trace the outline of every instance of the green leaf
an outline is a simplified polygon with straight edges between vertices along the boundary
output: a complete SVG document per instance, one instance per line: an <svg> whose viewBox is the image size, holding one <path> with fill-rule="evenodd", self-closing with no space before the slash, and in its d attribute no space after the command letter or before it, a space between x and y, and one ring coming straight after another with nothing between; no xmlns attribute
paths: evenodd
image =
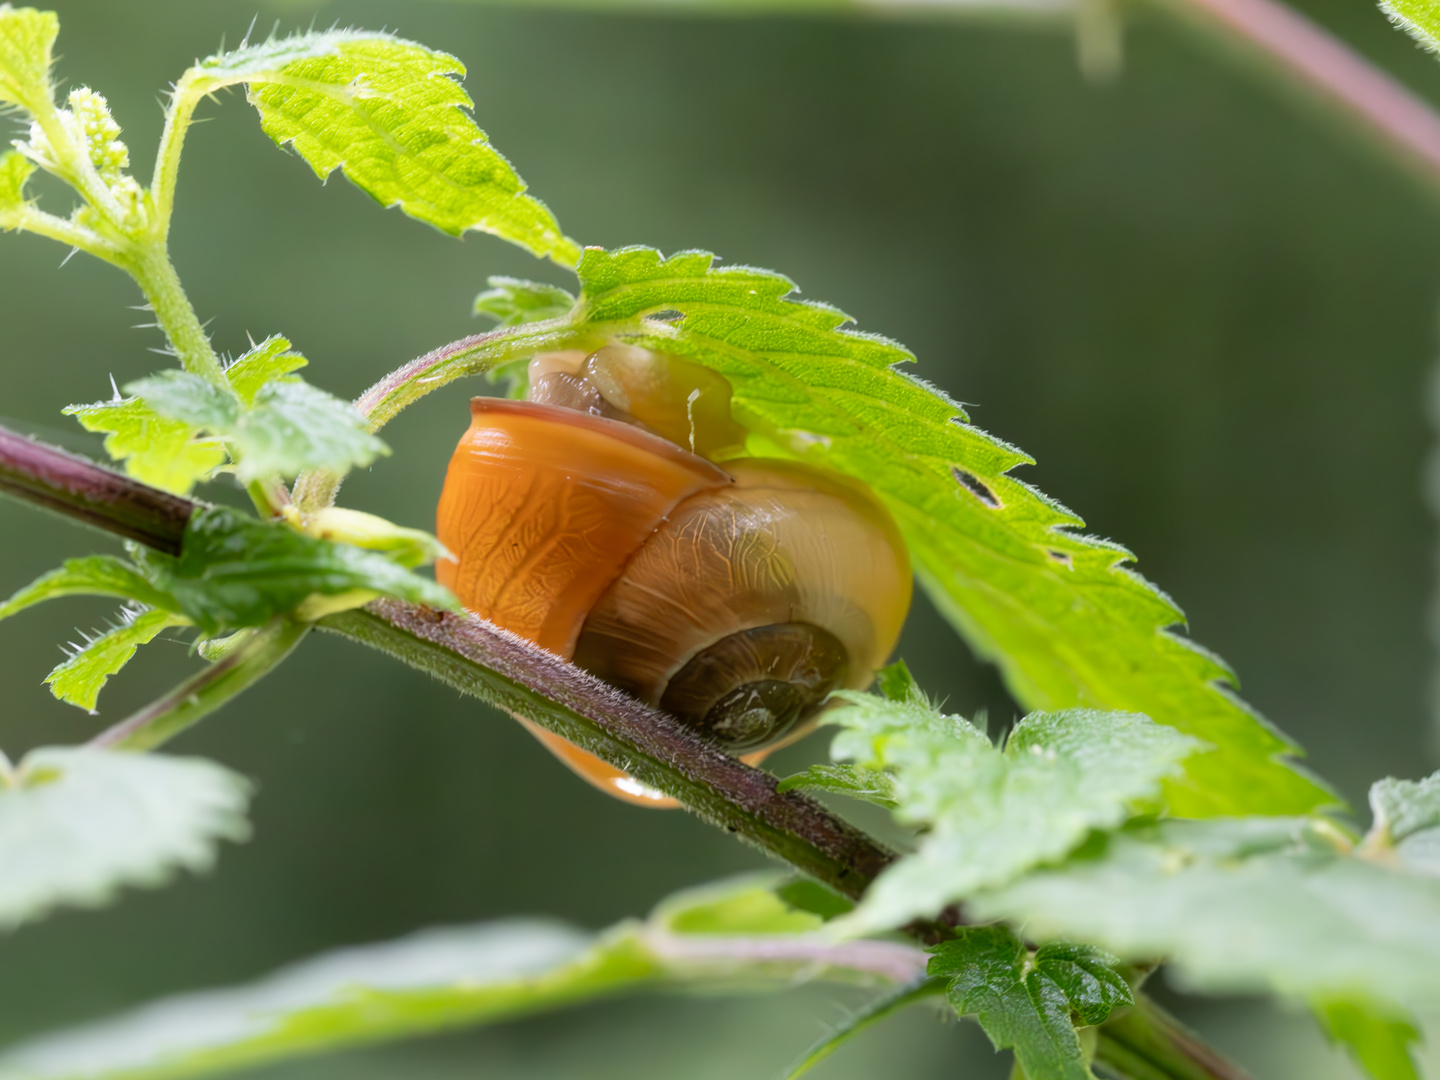
<svg viewBox="0 0 1440 1080"><path fill-rule="evenodd" d="M387 446L367 430L366 421L351 404L297 379L267 382L254 396L254 407L243 414L229 438L236 449L238 476L242 483L270 474L292 477L307 469L326 468L340 474L357 467L364 467L390 452Z"/></svg>
<svg viewBox="0 0 1440 1080"><path fill-rule="evenodd" d="M834 756L892 772L897 819L926 828L916 851L887 868L872 884L856 912L835 924L846 933L862 934L899 926L917 917L931 916L981 889L1002 884L1034 866L1066 855L1094 829L1113 828L1159 794L1161 781L1196 747L1195 740L1133 714L1077 710L1028 716L1018 723L1002 751L959 716L946 716L912 698L902 703L852 691L835 695L843 704L824 714L823 722L844 728L831 747Z"/></svg>
<svg viewBox="0 0 1440 1080"><path fill-rule="evenodd" d="M178 611L177 601L158 588L135 567L113 556L91 556L66 561L59 569L47 573L0 604L0 619L7 618L34 604L63 596L80 595L110 596L138 602L147 606L173 611Z"/></svg>
<svg viewBox="0 0 1440 1080"><path fill-rule="evenodd" d="M854 902L810 878L797 876L778 885L774 890L776 895L792 908L819 916L823 920L829 920L853 910Z"/></svg>
<svg viewBox="0 0 1440 1080"><path fill-rule="evenodd" d="M1370 857L1395 859L1410 869L1440 877L1440 772L1419 782L1387 778L1372 785L1369 798L1374 823L1364 842L1363 849Z"/></svg>
<svg viewBox="0 0 1440 1080"><path fill-rule="evenodd" d="M875 982L875 972L853 962L858 950L906 955L905 987L912 983L917 950L889 942L833 943L816 937L818 919L786 910L767 887L778 875L751 875L682 893L660 904L646 923L626 921L597 936L554 923L526 920L426 931L395 942L342 950L289 967L256 984L162 1001L113 1020L31 1041L0 1054L0 1080L173 1080L445 1029L512 1018L622 992L656 988L701 988L734 992L792 987L799 978Z"/></svg>
<svg viewBox="0 0 1440 1080"><path fill-rule="evenodd" d="M1133 558L1124 548L1077 533L1082 519L1008 473L1031 458L970 425L960 404L897 369L914 358L893 341L845 329L848 317L831 307L792 299L793 283L777 274L746 267L716 267L709 252L682 252L664 260L653 248L587 249L577 269L583 287L574 325L599 340L619 340L680 355L709 366L731 381L735 418L750 430L750 452L796 457L868 482L892 510L906 538L920 578L943 612L981 654L999 664L1014 695L1029 709L1057 710L1079 705L1143 713L1209 743L1212 749L1187 761L1183 777L1166 782L1174 812L1192 816L1246 813L1297 813L1337 801L1330 792L1283 760L1297 749L1233 695L1234 676L1223 663L1170 629L1185 620L1171 600L1125 565Z"/></svg>
<svg viewBox="0 0 1440 1080"><path fill-rule="evenodd" d="M929 966L929 974L948 980L948 996L958 1015L975 1015L997 1050L1012 1049L1029 1080L1093 1080L1075 1026L1100 1024L1114 1008L1134 1004L1128 983L1113 968L1115 959L1093 948L1060 944L1042 947L1032 958L1021 941L1005 926L963 927L956 940L939 945Z"/></svg>
<svg viewBox="0 0 1440 1080"><path fill-rule="evenodd" d="M11 229L18 226L20 216L29 204L24 189L29 178L35 170L35 166L21 154L10 149L0 156L0 229Z"/></svg>
<svg viewBox="0 0 1440 1080"><path fill-rule="evenodd" d="M500 328L562 317L570 312L576 303L575 297L565 290L552 285L504 276L490 276L487 281L491 288L477 296L474 303L474 312L495 318Z"/></svg>
<svg viewBox="0 0 1440 1080"><path fill-rule="evenodd" d="M784 1080L797 1080L857 1035L910 1005L945 992L944 980L926 976L881 996L846 1018L830 1033L815 1043L785 1075Z"/></svg>
<svg viewBox="0 0 1440 1080"><path fill-rule="evenodd" d="M33 112L52 100L49 74L52 61L52 51L59 27L56 14L29 8L17 8L5 3L0 5L0 103L17 106Z"/></svg>
<svg viewBox="0 0 1440 1080"><path fill-rule="evenodd" d="M327 468L342 475L353 467L364 467L389 451L383 442L368 432L365 419L350 404L287 374L305 364L304 358L286 351L290 342L278 337L269 339L227 369L235 392L230 394L200 376L172 369L128 384L126 389L162 418L185 425L187 432L206 431L224 442L237 462L237 475L243 484L271 474L290 478L309 468Z"/></svg>
<svg viewBox="0 0 1440 1080"><path fill-rule="evenodd" d="M457 236L470 229L489 232L569 267L579 256L579 247L562 233L546 206L531 196L509 162L494 149L468 113L473 103L456 81L465 69L454 57L387 34L336 30L275 39L207 58L183 78L176 93L198 97L239 82L249 84L249 99L260 112L263 129L278 145L291 144L322 180L337 168L385 207L398 206L408 215Z"/></svg>
<svg viewBox="0 0 1440 1080"><path fill-rule="evenodd" d="M735 935L758 936L807 934L819 930L824 921L817 915L787 903L775 890L783 875L771 873L745 875L677 893L658 904L651 918L652 924L674 933L693 935Z"/></svg>
<svg viewBox="0 0 1440 1080"><path fill-rule="evenodd" d="M1324 1032L1332 1043L1344 1046L1359 1065L1375 1080L1422 1080L1409 1049L1421 1040L1419 1031L1411 1018L1390 1008L1379 1007L1362 999L1329 999L1314 1003L1314 1010Z"/></svg>
<svg viewBox="0 0 1440 1080"><path fill-rule="evenodd" d="M232 389L246 407L252 406L257 393L267 383L290 374L309 364L305 357L290 351L291 343L283 337L271 336L252 348L225 368L225 376Z"/></svg>
<svg viewBox="0 0 1440 1080"><path fill-rule="evenodd" d="M830 765L816 764L808 767L805 771L782 779L778 785L778 791L801 790L819 790L847 796L890 809L896 809L894 778L883 770L844 765Z"/></svg>
<svg viewBox="0 0 1440 1080"><path fill-rule="evenodd" d="M222 506L198 509L189 520L179 558L133 548L133 554L156 586L173 596L183 612L210 638L242 627L261 626L277 614L296 612L301 618L315 619L331 611L347 609L382 594L450 610L458 609L454 596L433 581L419 576L381 554L310 537L283 524L261 522Z"/></svg>
<svg viewBox="0 0 1440 1080"><path fill-rule="evenodd" d="M648 983L656 977L657 967L630 931L599 938L561 924L536 920L515 921L424 931L390 943L339 950L290 967L248 986L165 1000L107 1023L35 1040L0 1055L0 1080L143 1080L195 1076L330 1049L521 1016Z"/></svg>
<svg viewBox="0 0 1440 1080"><path fill-rule="evenodd" d="M250 797L247 782L230 771L202 759L133 754L81 748L41 748L30 752L9 777L0 777L0 926L8 928L37 918L59 904L95 906L108 902L122 886L155 886L166 882L177 869L202 870L212 865L218 840L242 840L247 833L243 815Z"/></svg>
<svg viewBox="0 0 1440 1080"><path fill-rule="evenodd" d="M1433 0L1381 0L1380 8L1395 24L1407 32L1418 42L1432 51L1440 51L1440 4Z"/></svg>
<svg viewBox="0 0 1440 1080"><path fill-rule="evenodd" d="M124 391L138 398L155 413L166 419L182 422L189 429L207 429L217 434L226 432L238 423L241 410L237 398L198 374L180 370L166 370L127 384Z"/></svg>
<svg viewBox="0 0 1440 1080"><path fill-rule="evenodd" d="M132 659L139 645L148 644L165 628L188 624L188 620L167 611L124 609L121 614L120 624L89 640L64 662L51 671L45 680L56 698L93 713L100 693L109 677L117 673Z"/></svg>
<svg viewBox="0 0 1440 1080"><path fill-rule="evenodd" d="M1097 835L1063 864L1035 872L1004 887L972 897L966 913L976 919L1004 918L1023 923L1028 936L1040 940L1056 937L1093 942L1130 961L1167 957L1180 984L1207 992L1274 992L1308 1003L1317 999L1362 997L1399 1008L1440 1004L1440 880L1391 868L1337 848L1333 826L1312 827L1305 819L1246 818L1135 824L1109 836Z"/></svg>
<svg viewBox="0 0 1440 1080"><path fill-rule="evenodd" d="M208 478L226 459L225 450L216 439L198 439L196 430L182 421L164 418L139 398L121 398L117 395L113 401L84 405L72 405L63 410L66 415L74 415L87 431L107 433L104 445L112 459L123 460L128 474L141 481L180 494L189 494L197 483Z"/></svg>

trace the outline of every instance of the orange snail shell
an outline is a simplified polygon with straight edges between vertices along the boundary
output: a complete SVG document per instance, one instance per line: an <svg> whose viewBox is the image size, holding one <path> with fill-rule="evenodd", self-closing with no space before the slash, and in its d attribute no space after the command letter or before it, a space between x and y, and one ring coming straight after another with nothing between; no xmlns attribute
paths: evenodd
<svg viewBox="0 0 1440 1080"><path fill-rule="evenodd" d="M474 398L471 425L456 447L439 504L437 535L457 559L439 563L436 575L468 609L698 727L750 762L799 737L831 688L865 687L893 649L912 594L908 554L891 516L866 488L845 478L789 461L745 459L719 466L639 426L640 396L622 400L634 413L609 406L585 383L586 407ZM615 797L651 807L677 804L558 736L516 717L578 775ZM672 391L690 369L722 384L728 424L728 383L683 361L627 349L645 359L648 380ZM693 392L678 395L691 420L688 442L696 442ZM674 408L648 416L647 428L663 430ZM705 381L708 408L714 385Z"/></svg>

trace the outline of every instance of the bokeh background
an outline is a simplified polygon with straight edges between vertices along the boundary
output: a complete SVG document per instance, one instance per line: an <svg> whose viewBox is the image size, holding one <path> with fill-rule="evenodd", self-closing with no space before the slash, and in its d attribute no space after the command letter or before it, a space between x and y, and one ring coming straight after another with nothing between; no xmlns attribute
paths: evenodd
<svg viewBox="0 0 1440 1080"><path fill-rule="evenodd" d="M731 19L397 0L61 1L60 79L107 93L137 160L149 161L161 125L160 91L192 61L258 24L384 26L462 57L480 122L574 236L587 243L709 247L728 259L772 267L916 351L922 375L973 406L974 420L1039 459L1024 475L1138 554L1141 569L1188 610L1194 636L1237 666L1248 698L1309 749L1311 763L1360 807L1371 778L1424 775L1438 765L1428 716L1434 531L1423 493L1440 258L1440 200L1344 129L1175 24L1141 18L1128 28L1121 78L1099 85L1081 78L1069 34L1001 23L787 16ZM225 851L216 871L98 912L67 913L0 939L0 1043L179 990L245 979L324 948L392 937L423 926L535 912L595 927L644 911L669 890L762 864L762 858L686 815L629 809L576 782L513 723L377 655L319 636L271 678L174 746L226 762L257 780L254 841ZM322 187L299 159L273 148L240 94L204 108L183 165L173 243L179 269L222 351L280 332L312 359L311 381L349 396L407 358L479 328L468 307L489 273L565 280L565 273L479 234L458 242L376 205L337 176ZM775 999L659 997L596 1005L508 1026L255 1072L263 1078L723 1078L771 1076L854 1000L814 987ZM0 236L0 414L34 432L95 450L57 411L160 366L134 287L117 272L33 237ZM66 641L109 616L106 604L64 600L0 625L0 745L14 757L34 744L76 741L178 679L193 663L180 642L152 645L107 692L98 720L52 701L40 682ZM346 503L427 527L470 391L462 385L425 399L386 431L396 454L346 485ZM815 1072L821 1078L1001 1078L1005 1069L976 1030L913 1012L865 1036ZM1304 1019L1256 1002L1170 999L1189 1020L1265 1078L1354 1076ZM900 650L927 689L1006 721L1016 710L995 678L921 601ZM1 594L68 557L114 545L26 507L0 501ZM1363 1L1311 0L1304 9L1418 90L1440 101L1440 69ZM815 738L779 762L785 769L824 754Z"/></svg>

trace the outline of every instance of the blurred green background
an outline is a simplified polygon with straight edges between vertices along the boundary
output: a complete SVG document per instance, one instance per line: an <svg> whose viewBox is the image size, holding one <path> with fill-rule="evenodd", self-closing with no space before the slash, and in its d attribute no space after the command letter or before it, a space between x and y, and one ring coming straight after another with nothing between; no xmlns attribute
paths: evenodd
<svg viewBox="0 0 1440 1080"><path fill-rule="evenodd" d="M463 58L479 121L575 237L587 243L709 247L730 260L773 267L918 353L920 374L974 406L974 420L1038 458L1023 474L1137 553L1141 568L1189 612L1194 636L1237 666L1248 699L1309 749L1313 766L1360 806L1371 778L1424 775L1438 764L1428 716L1433 531L1423 492L1440 246L1440 201L1346 132L1170 23L1141 18L1128 29L1123 77L1108 86L1082 80L1067 33L960 21L777 17L733 20L432 2L66 2L61 2L60 79L107 93L137 161L149 162L161 123L160 91L192 61L258 24L384 26ZM391 937L421 926L520 913L554 914L593 928L644 910L669 890L763 863L759 856L684 814L632 810L579 784L514 724L383 658L317 635L276 675L174 746L229 763L258 781L254 841L226 850L215 874L0 937L0 1042L178 990L244 979L323 948ZM480 328L468 306L489 273L567 279L564 273L479 234L458 242L377 206L337 176L326 186L266 139L239 94L203 108L183 165L173 240L177 265L222 351L278 331L312 359L311 381L348 396L409 357ZM287 1078L723 1078L773 1075L854 998L815 988L772 999L648 998L254 1074ZM33 237L0 236L0 413L36 432L94 449L57 411L160 366L136 290L117 272ZM153 645L107 693L99 720L53 702L40 682L64 641L110 616L106 604L66 600L0 625L0 743L13 757L34 744L75 741L169 685L193 664L179 642ZM347 504L427 527L472 385L432 395L386 431L396 455L346 485ZM814 1073L819 1078L1000 1078L1006 1071L977 1032L915 1012L867 1035ZM1304 1019L1255 1003L1175 1000L1185 1016L1264 1077L1352 1077ZM958 709L1010 720L1015 709L997 682L922 602L901 647L923 684ZM69 556L114 545L17 504L0 501L1 594ZM1417 89L1440 101L1440 69L1366 3L1324 0L1306 10ZM783 770L824 753L815 738L777 763Z"/></svg>

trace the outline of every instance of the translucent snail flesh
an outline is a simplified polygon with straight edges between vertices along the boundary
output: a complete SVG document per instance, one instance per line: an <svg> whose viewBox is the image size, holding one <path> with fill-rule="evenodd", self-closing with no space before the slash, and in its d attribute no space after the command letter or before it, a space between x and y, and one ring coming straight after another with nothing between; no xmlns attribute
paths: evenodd
<svg viewBox="0 0 1440 1080"><path fill-rule="evenodd" d="M471 424L452 457L438 510L438 536L457 559L438 564L437 575L471 611L540 645L687 723L750 762L799 736L833 688L866 686L894 647L912 594L908 555L891 516L866 488L843 477L790 461L744 458L716 464L705 457L737 447L740 434L729 414L729 384L708 368L644 350L613 346L591 353L544 354L530 363L530 402L475 398ZM652 807L674 803L577 747L519 718L567 765L610 794Z"/></svg>

